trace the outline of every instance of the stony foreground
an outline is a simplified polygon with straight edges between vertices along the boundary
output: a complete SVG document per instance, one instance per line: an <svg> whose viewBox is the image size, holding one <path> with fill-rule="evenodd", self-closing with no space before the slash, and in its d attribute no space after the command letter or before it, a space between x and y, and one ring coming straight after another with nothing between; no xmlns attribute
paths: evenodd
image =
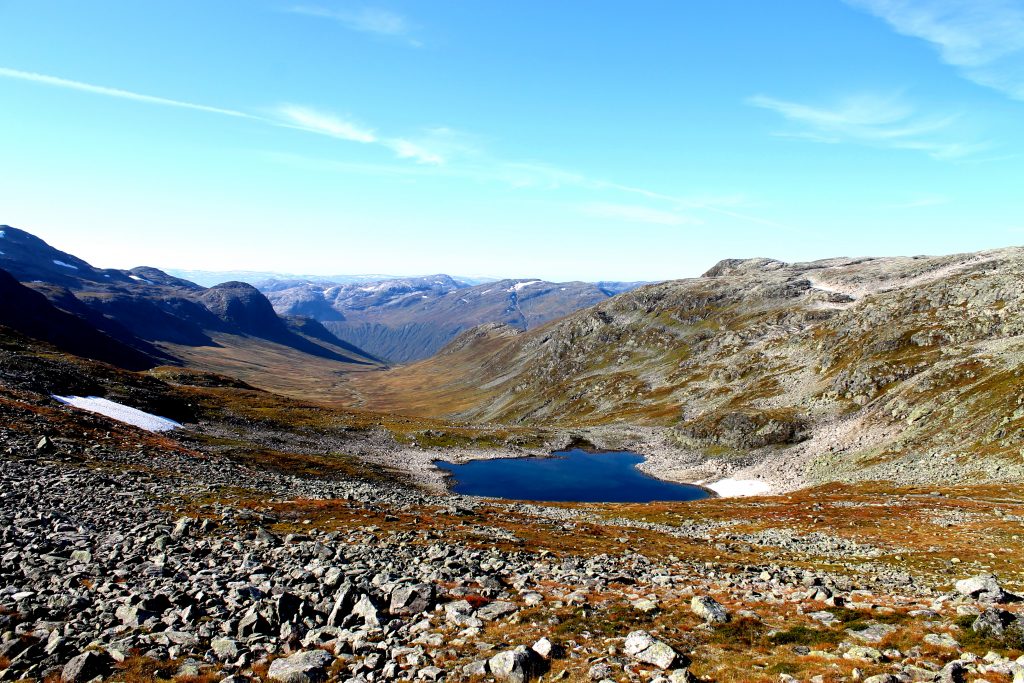
<svg viewBox="0 0 1024 683"><path fill-rule="evenodd" d="M905 528L922 511L943 535L959 543L982 527L995 551L990 559L981 540L951 559L940 544L928 551L874 535L825 533L855 519L874 529L868 498L821 496L822 506L790 498L729 504L725 501L657 506L535 506L426 495L393 482L302 478L170 448L115 448L66 438L31 440L0 429L5 442L0 483L0 627L0 680L257 680L286 682L415 680L728 681L1024 681L1024 624L1014 594L984 569L1019 578L1024 504L1005 491L997 508L987 501L968 510L941 496L906 496ZM913 532L930 543L924 526Z"/></svg>

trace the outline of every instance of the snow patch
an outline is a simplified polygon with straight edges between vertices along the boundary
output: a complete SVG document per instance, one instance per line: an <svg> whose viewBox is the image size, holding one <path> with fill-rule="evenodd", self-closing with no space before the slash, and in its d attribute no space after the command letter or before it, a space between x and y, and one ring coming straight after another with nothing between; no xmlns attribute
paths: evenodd
<svg viewBox="0 0 1024 683"><path fill-rule="evenodd" d="M0 231L0 239L6 238L5 237L5 231Z"/></svg>
<svg viewBox="0 0 1024 683"><path fill-rule="evenodd" d="M52 262L56 265L74 270L78 270L78 267L53 258Z"/></svg>
<svg viewBox="0 0 1024 683"><path fill-rule="evenodd" d="M768 494L771 490L771 486L766 482L759 480L735 479L727 478L718 481L714 483L705 485L705 487L714 491L723 497L735 497L752 496Z"/></svg>
<svg viewBox="0 0 1024 683"><path fill-rule="evenodd" d="M154 283L151 281L145 278L132 274L133 275L129 275L130 278L137 281L143 282L147 284L153 285Z"/></svg>
<svg viewBox="0 0 1024 683"><path fill-rule="evenodd" d="M506 291L510 292L516 292L520 291L525 288L543 282L540 280L533 280L529 281L521 282L515 284Z"/></svg>
<svg viewBox="0 0 1024 683"><path fill-rule="evenodd" d="M100 397L56 396L54 394L53 398L65 404L90 412L101 414L118 421L132 425L151 432L162 432L181 427L177 422L161 417Z"/></svg>

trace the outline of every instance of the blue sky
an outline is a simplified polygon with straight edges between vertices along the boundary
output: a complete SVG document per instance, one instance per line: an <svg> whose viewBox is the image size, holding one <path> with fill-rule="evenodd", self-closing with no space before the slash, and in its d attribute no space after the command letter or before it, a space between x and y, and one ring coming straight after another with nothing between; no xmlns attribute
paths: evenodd
<svg viewBox="0 0 1024 683"><path fill-rule="evenodd" d="M176 2L0 0L4 45L0 68L0 222L21 227L100 266L270 270L305 273L450 273L556 279L662 279L697 275L722 257L770 256L790 261L845 255L949 253L1024 243L1024 0L707 0L626 2L351 2L335 0L180 0Z"/></svg>

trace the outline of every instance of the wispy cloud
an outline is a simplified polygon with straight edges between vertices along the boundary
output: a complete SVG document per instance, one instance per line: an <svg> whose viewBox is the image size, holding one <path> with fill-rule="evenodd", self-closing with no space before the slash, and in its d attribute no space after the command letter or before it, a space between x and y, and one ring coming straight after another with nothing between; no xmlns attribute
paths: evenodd
<svg viewBox="0 0 1024 683"><path fill-rule="evenodd" d="M1024 100L1024 6L1017 0L845 0L852 6L866 11L884 20L898 33L928 41L937 49L943 61L957 68L963 76L981 85L998 90L1016 99Z"/></svg>
<svg viewBox="0 0 1024 683"><path fill-rule="evenodd" d="M363 143L373 143L378 141L374 131L338 117L301 106L286 104L279 107L276 112L290 125L299 129L344 140Z"/></svg>
<svg viewBox="0 0 1024 683"><path fill-rule="evenodd" d="M366 144L376 144L391 150L398 158L411 160L423 164L439 165L446 162L446 157L440 150L431 145L429 140L424 141L408 139L404 137L380 137L375 131L334 114L307 107L290 104L286 104L278 107L274 112L280 125L348 141ZM433 133L428 131L424 138L438 137Z"/></svg>
<svg viewBox="0 0 1024 683"><path fill-rule="evenodd" d="M421 46L421 42L410 37L415 28L405 16L392 11L378 8L368 7L357 9L333 9L317 5L295 5L286 10L291 13L332 20L350 30L394 38L404 38L408 44L417 47Z"/></svg>
<svg viewBox="0 0 1024 683"><path fill-rule="evenodd" d="M959 116L926 117L918 115L914 108L897 98L863 94L844 99L829 106L817 106L760 95L749 98L748 104L775 112L796 125L796 129L775 133L780 136L797 138L824 143L854 143L874 146L921 151L936 159L952 160L962 158L987 148L987 143L966 143L955 139L953 127Z"/></svg>
<svg viewBox="0 0 1024 683"><path fill-rule="evenodd" d="M243 119L275 127L292 129L365 145L383 147L399 158L415 161L416 165L367 164L304 159L296 156L279 155L280 160L290 163L311 163L324 170L409 176L431 173L482 181L499 182L518 188L555 189L566 187L638 197L667 208L650 208L618 203L591 203L589 210L607 217L616 215L622 219L670 224L700 221L687 215L695 211L709 212L776 229L793 230L793 227L737 210L746 205L741 197L682 197L593 177L537 161L515 161L491 157L481 151L469 136L445 127L424 128L419 134L410 136L385 136L368 127L334 114L295 104L284 104L258 115L242 111L156 96L0 66L0 77L33 82L49 86L153 105L172 107Z"/></svg>
<svg viewBox="0 0 1024 683"><path fill-rule="evenodd" d="M385 141L385 144L394 151L399 158L415 160L420 163L429 164L443 164L446 160L442 155L429 149L421 144L402 138L395 138Z"/></svg>
<svg viewBox="0 0 1024 683"><path fill-rule="evenodd" d="M676 226L689 224L693 225L704 224L702 220L677 213L638 205L596 202L581 205L577 208L581 213L593 217L635 223L641 223L657 225Z"/></svg>
<svg viewBox="0 0 1024 683"><path fill-rule="evenodd" d="M32 72L0 67L0 77L34 82L46 85L145 103L193 110L240 118L254 119L258 117L236 110L210 106L161 97L152 96L126 90L96 85Z"/></svg>

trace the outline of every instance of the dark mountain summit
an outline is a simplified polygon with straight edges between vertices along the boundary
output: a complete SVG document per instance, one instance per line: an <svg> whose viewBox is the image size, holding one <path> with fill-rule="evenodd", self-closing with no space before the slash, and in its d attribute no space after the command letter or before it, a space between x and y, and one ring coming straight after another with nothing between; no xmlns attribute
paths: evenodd
<svg viewBox="0 0 1024 683"><path fill-rule="evenodd" d="M246 334L268 338L279 338L288 334L285 324L275 312L271 304L266 297L251 285L237 281L220 284L205 290L199 295L199 299L208 310L226 324Z"/></svg>

